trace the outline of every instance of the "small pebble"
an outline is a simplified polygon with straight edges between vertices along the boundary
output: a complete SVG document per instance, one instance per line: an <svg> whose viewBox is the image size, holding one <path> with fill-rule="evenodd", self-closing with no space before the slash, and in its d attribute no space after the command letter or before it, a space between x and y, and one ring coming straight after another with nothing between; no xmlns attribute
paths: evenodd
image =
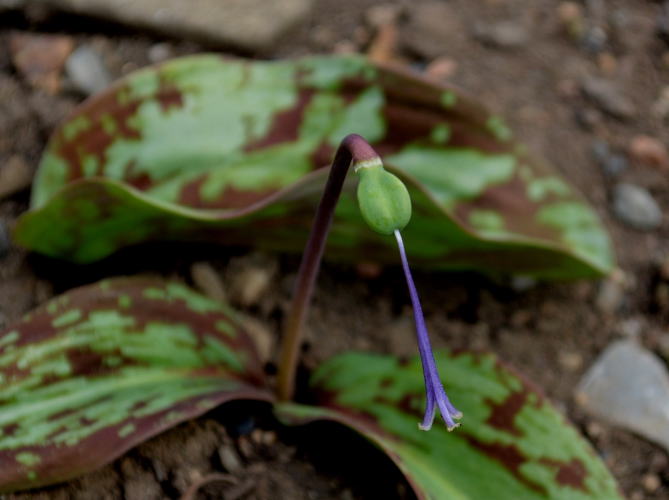
<svg viewBox="0 0 669 500"><path fill-rule="evenodd" d="M242 463L237 453L230 445L224 445L218 448L218 456L225 470L231 473L234 473L242 468Z"/></svg>
<svg viewBox="0 0 669 500"><path fill-rule="evenodd" d="M65 64L66 73L74 88L85 95L91 95L101 91L108 87L112 80L110 75L99 54L91 48L83 44L70 55Z"/></svg>
<svg viewBox="0 0 669 500"><path fill-rule="evenodd" d="M190 271L191 278L196 288L212 299L219 302L226 302L226 291L219 273L207 262L197 262L192 265Z"/></svg>
<svg viewBox="0 0 669 500"><path fill-rule="evenodd" d="M635 341L625 340L612 343L595 361L579 383L576 393L576 400L587 412L596 417L635 432L669 449L669 375L665 364L651 352L640 346Z"/></svg>
<svg viewBox="0 0 669 500"><path fill-rule="evenodd" d="M252 441L256 444L262 444L262 438L263 432L261 429L255 428L251 433L250 437Z"/></svg>
<svg viewBox="0 0 669 500"><path fill-rule="evenodd" d="M431 77L440 80L446 80L452 77L456 73L458 66L458 62L451 58L443 56L435 59L426 67L426 74Z"/></svg>
<svg viewBox="0 0 669 500"><path fill-rule="evenodd" d="M254 454L254 449L249 439L245 436L240 436L237 442L239 449L243 457L247 459L251 458Z"/></svg>
<svg viewBox="0 0 669 500"><path fill-rule="evenodd" d="M604 111L613 116L620 119L627 119L632 118L635 114L635 106L615 85L606 79L591 76L585 78L581 83L581 89L585 95Z"/></svg>
<svg viewBox="0 0 669 500"><path fill-rule="evenodd" d="M521 24L511 21L499 21L492 23L487 23L479 22L474 27L474 36L483 43L497 48L508 49L518 48L527 44L530 40L530 36L526 28Z"/></svg>
<svg viewBox="0 0 669 500"><path fill-rule="evenodd" d="M608 37L605 31L600 26L593 26L586 30L581 40L581 45L585 51L592 54L596 54L601 52L606 48Z"/></svg>
<svg viewBox="0 0 669 500"><path fill-rule="evenodd" d="M162 62L171 58L174 57L172 45L163 42L154 44L148 49L147 55L149 60L153 63L157 63Z"/></svg>
<svg viewBox="0 0 669 500"><path fill-rule="evenodd" d="M629 163L627 159L624 155L610 151L607 144L599 142L598 144L604 144L607 150L600 149L596 151L596 147L593 146L593 154L596 158L600 167L606 176L613 178L618 176L628 169Z"/></svg>
<svg viewBox="0 0 669 500"><path fill-rule="evenodd" d="M245 307L256 305L269 288L273 273L264 267L247 267L233 277L231 288L231 292L230 296L232 301Z"/></svg>
<svg viewBox="0 0 669 500"><path fill-rule="evenodd" d="M632 138L629 144L628 151L631 158L645 165L662 169L669 170L669 154L666 147L659 139L644 135L639 135Z"/></svg>
<svg viewBox="0 0 669 500"><path fill-rule="evenodd" d="M13 155L2 165L0 165L0 199L18 192L29 187L32 181L33 175L32 170L23 158L17 155Z"/></svg>
<svg viewBox="0 0 669 500"><path fill-rule="evenodd" d="M270 431L265 431L262 435L262 443L266 446L273 446L277 441L277 436L276 432Z"/></svg>
<svg viewBox="0 0 669 500"><path fill-rule="evenodd" d="M582 367L583 363L583 358L581 354L577 352L560 352L558 355L558 361L561 366L568 371L572 372L576 372Z"/></svg>
<svg viewBox="0 0 669 500"><path fill-rule="evenodd" d="M624 298L625 290L622 281L609 277L601 283L595 300L595 304L598 310L607 314L614 314L620 307Z"/></svg>
<svg viewBox="0 0 669 500"><path fill-rule="evenodd" d="M21 75L34 87L55 96L60 89L60 83L62 68L74 47L74 42L72 38L64 35L50 35L27 33L10 33L9 45L13 63Z"/></svg>
<svg viewBox="0 0 669 500"><path fill-rule="evenodd" d="M243 327L252 339L258 353L260 359L263 363L271 360L273 354L275 339L268 327L258 320L250 317L245 317L243 320Z"/></svg>
<svg viewBox="0 0 669 500"><path fill-rule="evenodd" d="M657 474L653 474L649 473L650 474L645 474L642 478L641 482L644 489L647 493L655 493L660 487L662 483L660 478Z"/></svg>
<svg viewBox="0 0 669 500"><path fill-rule="evenodd" d="M617 218L630 227L640 230L651 230L656 229L662 224L662 213L659 207L653 198L647 190L641 187L630 184L622 183L615 186L613 193L613 211Z"/></svg>
<svg viewBox="0 0 669 500"><path fill-rule="evenodd" d="M11 247L11 243L8 231L4 221L0 220L0 259L8 255L9 251Z"/></svg>

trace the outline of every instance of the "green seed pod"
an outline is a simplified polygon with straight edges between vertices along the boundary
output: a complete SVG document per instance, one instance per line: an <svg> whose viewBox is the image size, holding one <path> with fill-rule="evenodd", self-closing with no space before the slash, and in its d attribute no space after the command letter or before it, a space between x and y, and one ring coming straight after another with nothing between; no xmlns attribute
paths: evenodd
<svg viewBox="0 0 669 500"><path fill-rule="evenodd" d="M381 162L377 158L354 165L355 170L361 178L357 189L357 196L359 205L363 218L372 229L382 234L392 234L396 230L401 230L407 225L411 217L411 200L407 189L399 178L383 169Z"/></svg>

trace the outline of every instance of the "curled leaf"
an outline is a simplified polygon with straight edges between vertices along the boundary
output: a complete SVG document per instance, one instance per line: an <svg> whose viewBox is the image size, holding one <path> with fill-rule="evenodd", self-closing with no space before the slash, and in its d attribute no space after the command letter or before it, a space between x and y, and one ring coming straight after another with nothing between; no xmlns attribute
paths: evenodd
<svg viewBox="0 0 669 500"><path fill-rule="evenodd" d="M314 57L291 61L263 62L225 59L212 55L186 57L136 72L81 106L54 134L43 157L34 186L31 211L19 221L15 239L32 250L84 263L105 257L121 247L150 240L211 240L229 244L248 244L283 251L301 251L334 150L345 135L355 132L365 137L381 155L386 166L406 183L414 203L413 218L405 231L412 261L435 267L472 268L553 278L598 275L612 269L610 242L596 215L557 173L529 156L512 139L503 121L458 92L408 73L373 64L358 56ZM357 209L352 181L339 204L329 244L329 256L350 260L372 254L381 261L397 262L391 239L369 232Z"/></svg>
<svg viewBox="0 0 669 500"><path fill-rule="evenodd" d="M183 421L202 414L223 402L234 399L272 399L262 388L262 370L253 344L228 308L194 293L182 285L146 279L115 279L81 288L56 298L25 317L22 321L0 334L0 492L31 488L65 480L93 470L111 461L133 446Z"/></svg>
<svg viewBox="0 0 669 500"><path fill-rule="evenodd" d="M312 385L319 395L319 407L280 403L275 410L283 422L295 424L324 420L339 422L357 431L387 453L406 477L420 499L442 500L449 499L476 500L486 498L517 500L524 499L614 500L622 498L611 475L589 445L544 398L513 372L503 366L491 355L467 353L453 354L442 352L435 357L450 397L463 413L462 426L450 433L444 426L434 426L428 433L418 429L424 406L423 377L419 359L415 358L405 363L389 356L355 353L341 355L322 365L312 377Z"/></svg>

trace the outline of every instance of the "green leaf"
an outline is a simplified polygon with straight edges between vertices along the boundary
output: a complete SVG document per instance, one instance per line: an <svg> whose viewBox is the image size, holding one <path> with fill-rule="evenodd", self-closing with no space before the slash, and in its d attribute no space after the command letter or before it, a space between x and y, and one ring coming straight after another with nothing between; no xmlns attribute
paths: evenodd
<svg viewBox="0 0 669 500"><path fill-rule="evenodd" d="M209 240L229 244L248 244L280 251L301 251L327 172L338 142L349 133L360 133L379 151L388 169L405 181L414 203L413 219L406 229L409 255L414 263L441 268L468 268L552 278L590 276L608 272L614 265L609 240L596 215L557 173L529 156L510 139L510 131L499 117L492 116L473 101L449 88L394 69L381 67L356 56L314 57L291 61L263 62L225 59L211 54L179 59L136 72L84 104L54 133L44 154L34 185L31 211L19 220L15 239L32 250L84 263L105 257L121 247L150 240ZM370 231L360 216L351 179L338 207L327 255L345 261L372 255L381 262L397 262L393 239Z"/></svg>
<svg viewBox="0 0 669 500"><path fill-rule="evenodd" d="M126 279L105 281L78 289L54 299L0 335L0 491L23 489L59 482L93 470L111 461L133 446L185 420L198 416L226 401L237 399L271 400L271 396L262 389L262 370L253 344L228 308L194 293L182 285L150 279Z"/></svg>
<svg viewBox="0 0 669 500"><path fill-rule="evenodd" d="M388 454L410 482L419 498L437 500L521 499L608 500L622 499L614 480L590 446L543 397L512 371L500 364L492 355L468 353L452 354L441 352L435 357L450 400L464 415L459 428L450 433L438 418L430 431L420 431L417 425L422 419L424 407L423 375L418 357L405 363L388 356L358 353L340 355L319 368L312 378L312 386L320 394L319 407L280 403L275 411L287 423L296 424L325 419L341 423L359 432Z"/></svg>

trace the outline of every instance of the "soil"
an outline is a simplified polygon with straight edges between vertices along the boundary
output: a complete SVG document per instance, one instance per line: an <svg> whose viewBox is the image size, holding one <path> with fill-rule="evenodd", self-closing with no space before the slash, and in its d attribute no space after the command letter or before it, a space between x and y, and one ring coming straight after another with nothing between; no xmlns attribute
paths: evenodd
<svg viewBox="0 0 669 500"><path fill-rule="evenodd" d="M633 335L646 347L659 353L667 345L669 308L658 292L660 265L669 258L669 218L656 230L639 233L616 219L611 210L611 190L618 181L630 182L648 188L666 215L669 208L669 177L666 170L631 159L627 170L616 176L607 175L592 155L593 144L602 140L614 151L625 152L632 138L643 133L669 145L669 129L655 110L664 85L669 85L669 46L655 33L662 9L658 2L636 1L583 2L581 21L596 34L602 31L608 35L603 45L595 35L578 40L569 34L560 16L565 4L549 0L445 0L453 14L439 31L429 30L430 18L418 8L428 0L413 0L414 16L406 8L398 21L398 43L391 56L416 69L435 71L434 58L456 69L446 78L506 117L521 142L554 165L593 205L612 234L620 270L615 277L599 282L521 284L468 273L417 273L416 281L424 299L424 309L436 346L492 350L532 379L593 443L630 499L669 499L669 458L666 451L640 437L587 416L574 401L573 388L596 357L613 339ZM152 439L99 471L62 485L7 498L147 499L180 497L194 483L215 473L218 479L201 487L198 498L285 499L411 498L406 485L391 464L357 437L332 427L290 431L277 426L263 405L236 403ZM0 328L58 292L111 275L156 272L191 282L190 269L193 262L209 262L228 284L230 275L248 267L276 275L253 301L237 300L237 305L272 333L279 330L299 260L294 256L260 255L244 249L171 245L156 253L150 248L128 250L96 266L75 267L27 253L14 245L0 263ZM79 44L90 44L102 53L114 77L150 63L149 50L157 44L174 56L213 48L160 37L93 20L30 10L0 14L0 165L16 154L34 170L49 134L82 97L64 88L54 96L35 89L18 74L10 60L9 41L12 31L68 33ZM345 349L360 349L405 355L414 353L411 313L399 268L347 267L324 265L308 323L309 335L304 354L305 369ZM374 4L405 6L411 2L382 2L371 0L319 0L310 19L259 57L284 57L313 53L366 51L375 39L375 30L365 20ZM589 75L612 81L633 106L633 116L616 119L582 96L579 82ZM504 20L527 33L526 39L508 48L481 41L476 27ZM28 205L29 193L25 190L0 200L0 219L10 227ZM330 449L355 450L342 460Z"/></svg>

